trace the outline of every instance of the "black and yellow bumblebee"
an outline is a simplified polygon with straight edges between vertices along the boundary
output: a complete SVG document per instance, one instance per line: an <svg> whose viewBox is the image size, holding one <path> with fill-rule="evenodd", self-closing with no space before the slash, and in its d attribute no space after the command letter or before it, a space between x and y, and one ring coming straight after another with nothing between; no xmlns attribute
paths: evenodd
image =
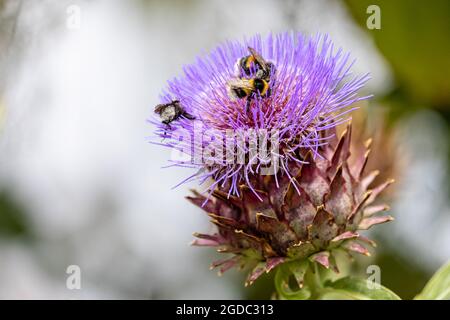
<svg viewBox="0 0 450 320"><path fill-rule="evenodd" d="M270 96L270 89L269 84L266 80L257 78L245 79L239 78L237 79L233 79L228 82L228 94L232 99L236 99L251 98L254 94L258 93L261 97Z"/></svg>
<svg viewBox="0 0 450 320"><path fill-rule="evenodd" d="M252 98L256 95L263 97L267 97L270 96L272 77L275 71L274 63L268 62L259 55L253 48L249 47L250 55L240 58L236 64L238 78L229 80L227 84L227 90L228 94L231 99L240 99L247 98L247 107L248 107Z"/></svg>
<svg viewBox="0 0 450 320"><path fill-rule="evenodd" d="M262 79L268 82L270 81L271 74L274 69L273 63L266 61L261 55L257 53L255 49L248 47L250 54L246 56L239 59L236 64L237 76L241 78L246 77L251 77L253 72L254 78Z"/></svg>

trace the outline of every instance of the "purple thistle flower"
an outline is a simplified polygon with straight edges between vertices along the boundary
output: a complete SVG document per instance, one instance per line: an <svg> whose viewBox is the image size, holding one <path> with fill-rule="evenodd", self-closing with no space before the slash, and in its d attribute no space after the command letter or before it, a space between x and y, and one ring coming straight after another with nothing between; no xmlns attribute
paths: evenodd
<svg viewBox="0 0 450 320"><path fill-rule="evenodd" d="M368 74L361 77L351 75L350 69L353 64L341 49L335 50L327 36L305 37L299 34L269 35L264 41L258 35L243 43L227 42L185 68L183 76L170 81L155 111L161 118L152 120L157 126L156 134L162 141L154 142L179 151L190 157L171 161L171 166L198 168L197 172L180 183L196 179L203 183L210 180L207 197L195 191L188 199L208 213L216 229L213 234L196 233L192 245L211 246L230 257L213 262L212 266L222 273L235 266L251 268L246 284L251 284L265 272L278 269L275 281L280 297L293 296L289 285L290 276L294 275L300 290L294 295L306 298L313 296L310 289L303 287L318 265L338 272L336 251L369 255L368 246L375 246L373 241L360 235L360 231L392 220L391 216L378 214L388 209L386 205L374 203L378 195L394 181L389 180L375 187L370 188L379 171L365 172L370 149L370 140L352 150L351 125L347 127L341 137L336 136L336 126L348 120L348 113L355 109L353 103L370 97L359 97L357 93L368 79Z"/></svg>
<svg viewBox="0 0 450 320"><path fill-rule="evenodd" d="M230 132L235 133L232 137L234 144L240 139L248 140L248 133L254 130L265 130L271 133L276 132L279 145L277 151L269 151L270 156L278 156L281 176L286 175L297 186L290 171L292 162L304 163L305 159L298 155L311 151L314 159L322 157L319 150L335 136L326 134L334 127L348 120L348 113L356 108L351 104L370 97L359 97L357 93L369 78L368 75L360 76L352 76L350 70L354 61L350 61L349 55L340 49L336 50L327 36L306 37L300 34L284 33L275 35L270 34L266 39L256 36L242 43L229 41L219 46L209 54L197 59L195 63L184 67L184 75L168 82L168 86L161 96L161 103L169 103L174 100L178 100L186 116L181 115L169 124L161 123L161 119L155 117L149 121L157 126L156 135L163 140L152 142L177 150L190 156L186 159L172 160L170 166L197 168L197 172L181 182L197 179L201 184L212 178L213 182L208 188L211 194L217 186L227 190L228 195L239 195L239 186L245 184L259 197L253 186L253 177L259 175L268 162L267 154L264 158L260 153L253 154L249 145L239 145L233 151L233 161L225 161L222 154L204 152L213 143L224 145ZM270 94L263 95L256 92L246 99L236 99L229 95L229 82L242 76L236 68L236 64L242 57L249 56L249 47L253 48L262 57L273 65L268 83ZM251 68L251 74L244 76L246 80L254 78L257 67L255 63ZM238 153L244 154L245 162L235 161Z"/></svg>

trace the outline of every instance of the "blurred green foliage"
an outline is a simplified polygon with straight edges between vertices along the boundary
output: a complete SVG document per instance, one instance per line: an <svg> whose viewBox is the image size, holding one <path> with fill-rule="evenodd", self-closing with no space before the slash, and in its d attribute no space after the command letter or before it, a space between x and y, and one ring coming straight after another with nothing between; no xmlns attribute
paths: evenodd
<svg viewBox="0 0 450 320"><path fill-rule="evenodd" d="M377 252L375 265L382 266L382 276L381 280L383 285L389 288L403 299L413 299L422 289L431 276L431 273L428 272L420 266L415 264L412 264L409 258L403 256L397 252L392 250L388 250L386 247L383 249L378 247L379 252ZM386 246L384 242L382 246Z"/></svg>
<svg viewBox="0 0 450 320"><path fill-rule="evenodd" d="M25 235L28 232L27 227L28 224L26 220L26 216L23 210L18 206L16 204L8 194L0 192L0 236L4 237Z"/></svg>
<svg viewBox="0 0 450 320"><path fill-rule="evenodd" d="M420 1L400 0L343 0L355 20L374 40L378 48L391 66L398 84L405 92L405 96L418 104L423 104L440 109L450 107L450 42L450 0L434 0L428 4ZM366 23L368 16L367 8L371 5L378 5L381 13L381 29L368 30Z"/></svg>

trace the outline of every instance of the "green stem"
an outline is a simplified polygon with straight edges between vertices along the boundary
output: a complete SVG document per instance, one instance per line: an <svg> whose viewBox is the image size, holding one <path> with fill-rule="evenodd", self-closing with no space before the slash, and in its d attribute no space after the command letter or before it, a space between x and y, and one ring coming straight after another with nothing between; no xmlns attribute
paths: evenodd
<svg viewBox="0 0 450 320"><path fill-rule="evenodd" d="M316 263L311 263L309 266L307 273L305 275L305 281L311 291L311 298L314 299L320 294L323 288L322 280L320 275L320 271Z"/></svg>
<svg viewBox="0 0 450 320"><path fill-rule="evenodd" d="M315 284L317 288L321 288L323 287L322 282L320 275L319 267L318 267L317 263L313 263L313 265L314 271L313 269L314 274Z"/></svg>
<svg viewBox="0 0 450 320"><path fill-rule="evenodd" d="M276 271L275 278L275 286L280 298L284 299L295 300L314 299L320 296L323 291L323 282L322 275L316 263L311 263L304 260L302 261L294 261L289 264L279 266ZM292 275L298 281L300 288L293 289L290 283Z"/></svg>

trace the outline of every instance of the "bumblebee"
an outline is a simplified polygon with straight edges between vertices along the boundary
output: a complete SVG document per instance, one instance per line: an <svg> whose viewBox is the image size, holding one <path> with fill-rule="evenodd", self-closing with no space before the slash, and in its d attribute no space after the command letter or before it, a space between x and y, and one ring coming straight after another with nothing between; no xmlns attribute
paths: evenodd
<svg viewBox="0 0 450 320"><path fill-rule="evenodd" d="M270 83L273 82L273 76L275 71L275 67L272 62L268 62L252 48L248 47L250 55L240 58L236 64L238 78L228 81L227 86L228 95L233 99L240 99L247 98L247 109L250 104L251 99L258 93L261 97L266 97L270 96Z"/></svg>
<svg viewBox="0 0 450 320"><path fill-rule="evenodd" d="M275 69L273 63L267 61L252 48L248 47L250 55L241 58L237 61L236 65L237 71L237 75L242 78L243 77L248 77L252 76L252 71L254 71L254 78L261 79L265 80L266 82L270 82L270 77ZM254 68L251 67L254 66Z"/></svg>
<svg viewBox="0 0 450 320"><path fill-rule="evenodd" d="M170 102L163 104L159 104L155 107L154 111L161 117L162 122L170 127L170 123L177 120L181 117L191 120L195 120L195 117L185 111L178 100L174 100Z"/></svg>
<svg viewBox="0 0 450 320"><path fill-rule="evenodd" d="M250 79L233 79L228 82L228 95L233 99L241 99L246 98L249 100L257 93L262 97L270 95L270 91L269 84L266 80L257 78L252 78Z"/></svg>

